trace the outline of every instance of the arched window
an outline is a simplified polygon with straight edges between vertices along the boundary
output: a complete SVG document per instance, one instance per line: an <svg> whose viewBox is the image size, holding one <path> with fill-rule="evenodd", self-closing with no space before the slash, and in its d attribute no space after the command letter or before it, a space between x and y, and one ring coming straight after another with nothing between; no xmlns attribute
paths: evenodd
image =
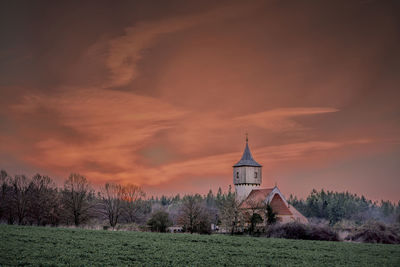
<svg viewBox="0 0 400 267"><path fill-rule="evenodd" d="M239 172L236 173L236 178L239 179Z"/></svg>
<svg viewBox="0 0 400 267"><path fill-rule="evenodd" d="M255 172L254 177L257 178L257 172Z"/></svg>

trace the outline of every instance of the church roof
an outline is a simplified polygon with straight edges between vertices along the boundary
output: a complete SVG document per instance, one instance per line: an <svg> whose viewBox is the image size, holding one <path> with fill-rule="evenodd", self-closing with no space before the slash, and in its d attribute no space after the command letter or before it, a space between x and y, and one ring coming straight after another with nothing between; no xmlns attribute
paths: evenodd
<svg viewBox="0 0 400 267"><path fill-rule="evenodd" d="M236 163L233 167L247 166L262 167L259 163L256 162L253 158L248 145L248 141L246 138L246 146L243 154L242 157L239 162Z"/></svg>
<svg viewBox="0 0 400 267"><path fill-rule="evenodd" d="M244 209L265 208L265 203L271 198L269 202L273 211L280 215L293 215L293 214L289 207L285 203L279 194L273 194L276 188L276 187L272 188L258 189L253 189L245 200L241 203L240 208Z"/></svg>
<svg viewBox="0 0 400 267"><path fill-rule="evenodd" d="M280 192L276 186L273 188L257 189L253 189L244 201L240 204L239 208L243 210L249 210L266 209L265 204L268 203L271 207L278 217L289 217L289 219L284 219L280 220L281 222L298 221L302 223L307 224L308 222L307 218L291 205L287 203L283 196Z"/></svg>
<svg viewBox="0 0 400 267"><path fill-rule="evenodd" d="M291 205L289 205L289 209L292 214L302 223L306 224L308 223L308 219L298 211Z"/></svg>
<svg viewBox="0 0 400 267"><path fill-rule="evenodd" d="M273 190L275 188L267 188L263 189L253 189L244 201L241 203L240 208L245 208L243 209L250 208L251 208L252 205L258 205L262 204Z"/></svg>

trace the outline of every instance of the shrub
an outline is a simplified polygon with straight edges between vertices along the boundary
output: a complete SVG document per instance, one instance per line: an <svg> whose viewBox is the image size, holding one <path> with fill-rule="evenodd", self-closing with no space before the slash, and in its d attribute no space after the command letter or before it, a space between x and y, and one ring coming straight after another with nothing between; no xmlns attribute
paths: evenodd
<svg viewBox="0 0 400 267"><path fill-rule="evenodd" d="M373 221L374 222L369 222L363 225L359 228L355 230L345 239L358 242L373 243L396 244L400 244L400 237L399 230L394 226L389 226L382 223Z"/></svg>
<svg viewBox="0 0 400 267"><path fill-rule="evenodd" d="M169 218L169 214L167 212L163 211L158 211L154 213L153 213L151 217L147 223L152 231L161 232L166 232L167 228L173 224Z"/></svg>
<svg viewBox="0 0 400 267"><path fill-rule="evenodd" d="M335 241L339 241L339 238L337 232L334 231L331 227L327 226L312 226L312 225L307 228L309 228L307 232L309 238L307 239L312 240L316 240Z"/></svg>
<svg viewBox="0 0 400 267"><path fill-rule="evenodd" d="M282 238L292 239L315 240L338 241L339 239L337 233L328 226L308 225L296 222L292 222L284 224L276 224L268 227L266 234L267 237Z"/></svg>
<svg viewBox="0 0 400 267"><path fill-rule="evenodd" d="M340 231L350 231L356 227L357 227L357 225L355 221L351 220L344 219L336 223L333 227L335 230Z"/></svg>
<svg viewBox="0 0 400 267"><path fill-rule="evenodd" d="M208 217L205 217L200 220L198 226L197 224L196 231L194 232L198 232L200 234L211 234L212 230L211 229L211 223Z"/></svg>

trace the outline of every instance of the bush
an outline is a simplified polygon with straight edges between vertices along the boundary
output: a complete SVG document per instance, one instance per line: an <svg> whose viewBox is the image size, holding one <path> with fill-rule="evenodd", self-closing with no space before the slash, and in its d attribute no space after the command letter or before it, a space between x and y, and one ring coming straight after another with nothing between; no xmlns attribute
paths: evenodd
<svg viewBox="0 0 400 267"><path fill-rule="evenodd" d="M152 231L159 232L166 232L167 228L173 224L169 218L169 214L167 212L163 211L158 211L154 213L153 213L151 217L147 223Z"/></svg>
<svg viewBox="0 0 400 267"><path fill-rule="evenodd" d="M338 231L350 231L355 228L357 227L357 225L355 221L351 220L348 220L344 219L336 223L332 228Z"/></svg>
<svg viewBox="0 0 400 267"><path fill-rule="evenodd" d="M335 241L339 241L339 238L337 232L336 232L331 228L328 226L309 226L308 233L309 240L316 240Z"/></svg>
<svg viewBox="0 0 400 267"><path fill-rule="evenodd" d="M273 225L268 227L266 234L267 237L282 238L292 239L315 240L338 241L339 239L337 233L328 226L306 225L301 223L295 222L289 222L291 223Z"/></svg>
<svg viewBox="0 0 400 267"><path fill-rule="evenodd" d="M204 217L204 218L200 220L198 226L197 224L196 231L194 232L198 232L200 234L211 234L212 230L211 227L211 223L208 217Z"/></svg>
<svg viewBox="0 0 400 267"><path fill-rule="evenodd" d="M394 226L389 226L379 222L369 222L354 230L346 239L349 240L359 242L372 243L395 244L400 244L400 236L399 229Z"/></svg>

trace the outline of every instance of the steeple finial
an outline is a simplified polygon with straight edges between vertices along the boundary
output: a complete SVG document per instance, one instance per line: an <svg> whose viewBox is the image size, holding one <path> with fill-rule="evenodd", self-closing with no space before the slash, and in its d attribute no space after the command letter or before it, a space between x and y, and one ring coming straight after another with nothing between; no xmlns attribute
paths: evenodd
<svg viewBox="0 0 400 267"><path fill-rule="evenodd" d="M246 143L248 143L248 133L246 132L245 136L246 134Z"/></svg>

